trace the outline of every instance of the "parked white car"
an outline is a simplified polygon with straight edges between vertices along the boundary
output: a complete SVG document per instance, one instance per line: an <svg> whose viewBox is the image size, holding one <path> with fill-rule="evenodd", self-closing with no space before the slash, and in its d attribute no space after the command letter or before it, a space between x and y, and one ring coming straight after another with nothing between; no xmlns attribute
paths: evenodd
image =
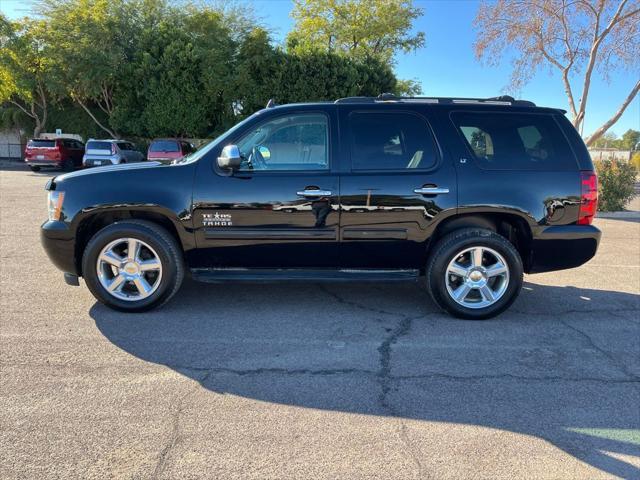
<svg viewBox="0 0 640 480"><path fill-rule="evenodd" d="M85 167L108 165L114 165L123 163L138 162L145 160L144 154L137 150L133 143L127 141L110 139L104 140L89 139L86 144L85 151L82 162Z"/></svg>

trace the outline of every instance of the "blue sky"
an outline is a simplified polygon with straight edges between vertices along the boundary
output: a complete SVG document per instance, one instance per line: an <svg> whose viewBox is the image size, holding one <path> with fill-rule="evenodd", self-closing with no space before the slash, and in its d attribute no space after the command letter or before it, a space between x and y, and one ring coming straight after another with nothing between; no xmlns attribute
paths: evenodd
<svg viewBox="0 0 640 480"><path fill-rule="evenodd" d="M478 4L475 0L441 1L416 0L415 4L424 9L424 15L415 22L414 30L426 32L426 46L415 53L401 54L397 57L396 73L398 77L416 79L421 82L425 96L489 97L504 93L510 78L510 65L507 59L498 67L482 66L475 58L473 52L475 33L472 23ZM590 134L612 115L626 96L640 72L619 71L612 75L609 84L595 75L593 81L585 120L584 135ZM533 101L539 105L569 109L559 75L550 71L540 71L532 81L521 90L519 97ZM273 32L274 40L281 42L294 24L289 15L292 8L291 0L254 0L245 2L252 4L255 12ZM610 129L619 136L629 128L640 130L640 98L636 97L619 121ZM13 18L27 14L28 0L0 0L0 10Z"/></svg>

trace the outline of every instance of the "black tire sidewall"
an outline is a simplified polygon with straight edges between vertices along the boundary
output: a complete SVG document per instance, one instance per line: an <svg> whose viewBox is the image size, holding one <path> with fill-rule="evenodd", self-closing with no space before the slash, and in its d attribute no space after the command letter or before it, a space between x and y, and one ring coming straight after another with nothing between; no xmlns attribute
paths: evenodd
<svg viewBox="0 0 640 480"><path fill-rule="evenodd" d="M101 302L117 310L129 312L141 312L149 310L160 305L173 295L176 285L178 274L177 260L174 256L171 248L153 228L141 224L122 222L117 222L100 230L90 241L85 250L82 263L84 280L92 294ZM137 301L127 301L118 299L109 294L100 283L96 269L97 259L102 249L110 242L117 239L131 237L141 240L151 246L159 256L162 266L162 276L159 287L150 297Z"/></svg>
<svg viewBox="0 0 640 480"><path fill-rule="evenodd" d="M482 320L491 318L503 312L513 303L521 291L523 279L523 268L520 256L515 247L505 238L489 230L483 229L465 229L462 231L454 232L444 237L435 247L427 269L427 281L431 295L436 303L442 308L456 317L471 320ZM445 273L448 265L455 255L465 249L474 246L485 246L498 252L505 260L509 268L509 284L503 296L491 306L479 309L466 308L453 300L447 291Z"/></svg>

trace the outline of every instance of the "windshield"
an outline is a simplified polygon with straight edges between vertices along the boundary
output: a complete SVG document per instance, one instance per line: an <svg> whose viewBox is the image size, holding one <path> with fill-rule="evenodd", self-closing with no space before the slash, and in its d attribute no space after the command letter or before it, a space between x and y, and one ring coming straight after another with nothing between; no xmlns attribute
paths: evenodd
<svg viewBox="0 0 640 480"><path fill-rule="evenodd" d="M28 147L33 148L51 148L55 147L55 140L30 140L27 145Z"/></svg>
<svg viewBox="0 0 640 480"><path fill-rule="evenodd" d="M165 141L155 141L150 145L149 150L151 152L179 152L180 150L178 142L169 140Z"/></svg>
<svg viewBox="0 0 640 480"><path fill-rule="evenodd" d="M260 110L251 115L234 126L197 150L185 156L176 162L179 163L195 162L207 154L211 150L225 137L241 129L249 122L261 113L264 110Z"/></svg>
<svg viewBox="0 0 640 480"><path fill-rule="evenodd" d="M86 150L105 151L109 153L111 153L112 146L112 142L98 141L89 141L86 145Z"/></svg>

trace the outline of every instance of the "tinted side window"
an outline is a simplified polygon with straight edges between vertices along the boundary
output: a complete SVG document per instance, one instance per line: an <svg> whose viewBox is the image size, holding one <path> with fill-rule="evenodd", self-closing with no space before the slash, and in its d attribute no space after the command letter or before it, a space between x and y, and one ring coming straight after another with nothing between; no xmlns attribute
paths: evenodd
<svg viewBox="0 0 640 480"><path fill-rule="evenodd" d="M354 112L349 116L352 170L401 170L430 168L436 163L437 157L435 144L426 122L418 116L410 113L395 113Z"/></svg>
<svg viewBox="0 0 640 480"><path fill-rule="evenodd" d="M249 132L237 142L243 159L240 170L323 170L329 168L328 155L328 124L327 117L323 114L293 114L274 118L263 123Z"/></svg>
<svg viewBox="0 0 640 480"><path fill-rule="evenodd" d="M487 114L460 112L452 114L452 119L462 135L481 168L505 170L572 170L576 168L576 161L567 140L551 115L537 114L501 113Z"/></svg>

